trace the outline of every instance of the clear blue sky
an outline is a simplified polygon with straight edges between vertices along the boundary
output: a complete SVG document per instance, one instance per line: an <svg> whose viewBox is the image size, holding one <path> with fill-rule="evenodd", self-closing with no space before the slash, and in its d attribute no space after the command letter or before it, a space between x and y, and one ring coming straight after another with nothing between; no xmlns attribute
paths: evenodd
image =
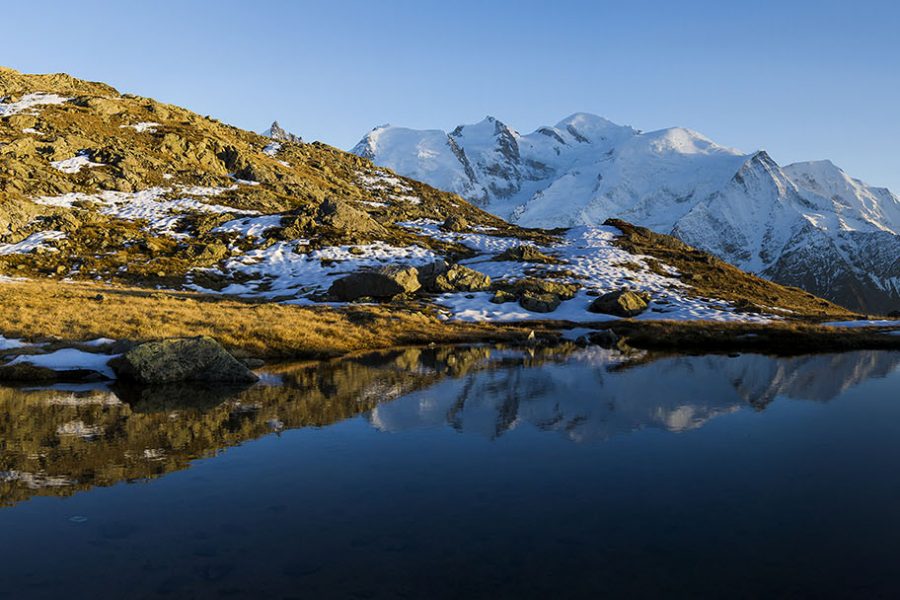
<svg viewBox="0 0 900 600"><path fill-rule="evenodd" d="M443 1L417 0L347 1L150 1L44 0L8 3L0 10L1 63L25 72L67 72L80 77L108 82L122 90L179 104L245 128L263 130L273 118L302 136L349 149L371 127L388 122L412 127L448 129L492 114L524 133L580 110L646 130L678 125L696 129L720 143L749 151L765 147L779 163L827 158L870 183L900 189L900 3L868 1L618 1Z"/></svg>

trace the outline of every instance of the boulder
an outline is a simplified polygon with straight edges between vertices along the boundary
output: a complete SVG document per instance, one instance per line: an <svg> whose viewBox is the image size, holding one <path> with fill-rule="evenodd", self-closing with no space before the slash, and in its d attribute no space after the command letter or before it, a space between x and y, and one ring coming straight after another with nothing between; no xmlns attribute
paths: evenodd
<svg viewBox="0 0 900 600"><path fill-rule="evenodd" d="M215 340L209 337L203 336L188 338L176 338L140 344L109 364L121 379L128 380L143 384L161 384L187 381L198 382L241 383L251 383L258 380L257 376L229 353Z"/></svg>
<svg viewBox="0 0 900 600"><path fill-rule="evenodd" d="M608 314L623 317L633 317L639 315L647 309L651 296L646 292L636 292L625 289L622 289L607 293L597 298L589 305L588 309L590 312Z"/></svg>
<svg viewBox="0 0 900 600"><path fill-rule="evenodd" d="M570 300L575 296L580 286L576 283L567 283L530 277L519 280L513 283L514 291L520 296L527 292L531 292L535 294L552 294L557 296L562 300Z"/></svg>
<svg viewBox="0 0 900 600"><path fill-rule="evenodd" d="M469 223L463 216L454 214L446 218L441 227L444 231L455 232L461 232L469 229Z"/></svg>
<svg viewBox="0 0 900 600"><path fill-rule="evenodd" d="M550 264L560 262L556 259L543 253L534 246L529 244L521 244L507 249L493 258L496 261L505 261L526 262Z"/></svg>
<svg viewBox="0 0 900 600"><path fill-rule="evenodd" d="M557 309L561 302L560 298L554 294L542 293L537 293L526 290L519 298L519 303L521 307L532 312L545 313L552 312Z"/></svg>
<svg viewBox="0 0 900 600"><path fill-rule="evenodd" d="M491 303L497 304L501 304L509 302L513 302L517 299L515 295L507 291L503 290L497 290L494 294L490 300Z"/></svg>
<svg viewBox="0 0 900 600"><path fill-rule="evenodd" d="M373 271L360 271L341 278L333 282L327 293L340 301L350 301L365 297L369 297L382 299L391 298L400 294L416 292L421 286L417 269L409 266L386 266Z"/></svg>
<svg viewBox="0 0 900 600"><path fill-rule="evenodd" d="M429 284L428 288L430 291L442 293L446 292L461 291L470 292L488 290L491 285L491 280L489 276L473 269L460 265L456 264L451 266L445 271L437 275Z"/></svg>
<svg viewBox="0 0 900 600"><path fill-rule="evenodd" d="M318 208L317 220L320 224L333 228L345 234L383 234L387 231L365 211L358 208L343 200L325 199Z"/></svg>

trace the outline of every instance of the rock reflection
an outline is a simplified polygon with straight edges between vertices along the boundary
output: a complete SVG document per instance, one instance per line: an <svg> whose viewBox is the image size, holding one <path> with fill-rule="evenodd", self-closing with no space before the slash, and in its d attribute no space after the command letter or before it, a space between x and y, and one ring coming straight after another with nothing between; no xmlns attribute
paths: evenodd
<svg viewBox="0 0 900 600"><path fill-rule="evenodd" d="M263 383L247 388L87 388L79 386L44 389L0 388L0 505L13 504L36 495L67 495L96 486L147 479L188 467L189 461L264 435L302 427L323 427L361 414L380 431L398 431L422 427L447 427L495 438L524 425L557 432L574 441L602 439L643 428L658 428L677 432L699 427L713 417L749 406L760 410L778 396L824 401L869 378L887 375L900 364L900 353L864 352L779 359L757 355L677 357L626 356L609 350L568 346L552 349L453 348L405 349L338 361L290 365L269 369Z"/></svg>

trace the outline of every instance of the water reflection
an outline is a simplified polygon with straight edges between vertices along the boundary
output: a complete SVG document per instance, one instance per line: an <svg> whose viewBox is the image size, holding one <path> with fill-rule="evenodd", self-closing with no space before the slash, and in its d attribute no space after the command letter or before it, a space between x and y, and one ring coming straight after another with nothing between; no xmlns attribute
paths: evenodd
<svg viewBox="0 0 900 600"><path fill-rule="evenodd" d="M257 437L299 427L323 427L361 414L383 432L447 426L493 439L522 426L557 432L574 441L600 440L646 427L678 432L700 427L712 418L747 407L762 409L777 397L824 401L871 377L884 377L900 364L900 353L863 352L778 359L759 355L674 357L625 356L608 350L565 348L526 351L482 348L411 349L370 355L357 359L287 366L270 370L265 383L248 388L196 389L182 386L151 389L64 387L48 389L0 388L0 505L10 505L36 495L67 495L95 486L150 478L187 467L192 460Z"/></svg>

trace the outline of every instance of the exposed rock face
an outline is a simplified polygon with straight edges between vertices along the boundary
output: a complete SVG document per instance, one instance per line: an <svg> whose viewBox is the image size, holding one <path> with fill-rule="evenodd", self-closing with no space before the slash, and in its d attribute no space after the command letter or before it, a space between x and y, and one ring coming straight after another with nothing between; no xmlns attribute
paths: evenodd
<svg viewBox="0 0 900 600"><path fill-rule="evenodd" d="M384 299L389 299L401 294L412 293L418 290L421 286L417 269L413 267L393 266L386 266L374 271L361 271L336 280L329 289L328 294L341 301L350 301L365 297Z"/></svg>
<svg viewBox="0 0 900 600"><path fill-rule="evenodd" d="M496 261L505 261L526 262L550 264L560 262L556 259L543 253L534 246L527 244L521 245L509 248L498 255L493 259Z"/></svg>
<svg viewBox="0 0 900 600"><path fill-rule="evenodd" d="M633 317L639 315L647 309L650 299L650 295L645 292L635 292L623 289L607 293L595 299L590 305L588 311L596 313L609 314L622 317Z"/></svg>
<svg viewBox="0 0 900 600"><path fill-rule="evenodd" d="M525 291L519 298L519 303L521 307L533 312L548 313L557 309L561 302L558 295L546 293L537 293L529 291Z"/></svg>
<svg viewBox="0 0 900 600"><path fill-rule="evenodd" d="M269 129L265 130L261 135L280 141L299 143L302 143L302 138L282 128L277 121L274 121Z"/></svg>
<svg viewBox="0 0 900 600"><path fill-rule="evenodd" d="M189 338L179 338L141 344L110 364L120 378L143 384L161 384L185 381L227 383L253 383L259 378L243 364L226 351L217 341L208 336Z"/></svg>

